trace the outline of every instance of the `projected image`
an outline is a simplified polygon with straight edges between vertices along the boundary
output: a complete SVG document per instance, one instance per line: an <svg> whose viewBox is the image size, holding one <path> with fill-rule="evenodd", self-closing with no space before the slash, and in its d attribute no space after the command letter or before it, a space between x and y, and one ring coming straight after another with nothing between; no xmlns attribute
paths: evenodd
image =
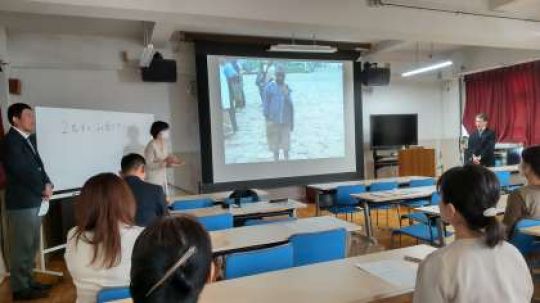
<svg viewBox="0 0 540 303"><path fill-rule="evenodd" d="M221 99L225 164L250 163L295 160L334 158L345 157L344 107L343 62L279 60L223 57L219 59Z"/></svg>

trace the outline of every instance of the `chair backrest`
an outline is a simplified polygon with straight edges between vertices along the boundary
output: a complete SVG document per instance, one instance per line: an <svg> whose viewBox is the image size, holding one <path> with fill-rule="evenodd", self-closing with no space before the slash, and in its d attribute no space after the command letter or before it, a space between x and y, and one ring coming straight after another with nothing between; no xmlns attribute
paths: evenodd
<svg viewBox="0 0 540 303"><path fill-rule="evenodd" d="M283 269L289 268L293 266L293 245L289 243L280 246L252 251L230 254L225 257L225 279L230 279Z"/></svg>
<svg viewBox="0 0 540 303"><path fill-rule="evenodd" d="M415 179L410 181L409 186L410 187L418 187L427 186L431 186L435 185L435 179L431 178L427 178L425 179Z"/></svg>
<svg viewBox="0 0 540 303"><path fill-rule="evenodd" d="M391 190L398 188L398 183L396 182L374 182L376 183L372 183L369 187L369 191L372 192L380 191Z"/></svg>
<svg viewBox="0 0 540 303"><path fill-rule="evenodd" d="M441 198L440 193L436 192L432 194L431 199L430 205L436 205L440 204L441 200Z"/></svg>
<svg viewBox="0 0 540 303"><path fill-rule="evenodd" d="M337 229L327 231L312 233L305 233L293 235L290 240L293 246L294 254L294 266L299 266L345 258L346 254L346 245L347 233L345 229Z"/></svg>
<svg viewBox="0 0 540 303"><path fill-rule="evenodd" d="M117 287L115 288L105 288L99 291L97 295L97 303L103 303L111 301L123 299L130 298L130 292L129 287Z"/></svg>
<svg viewBox="0 0 540 303"><path fill-rule="evenodd" d="M222 213L222 214L206 216L197 217L196 219L204 226L207 231L213 231L231 228L233 227L233 217L231 213Z"/></svg>
<svg viewBox="0 0 540 303"><path fill-rule="evenodd" d="M516 223L509 242L515 246L523 255L527 255L532 252L540 250L540 246L539 242L537 242L535 237L530 235L525 234L519 231L519 229L529 227L536 226L540 226L540 220L522 219Z"/></svg>
<svg viewBox="0 0 540 303"><path fill-rule="evenodd" d="M182 200L176 201L171 204L171 209L174 210L185 210L196 209L201 208L212 207L214 204L212 200L208 198L204 198L206 199L202 199Z"/></svg>
<svg viewBox="0 0 540 303"><path fill-rule="evenodd" d="M501 187L506 187L511 185L511 173L508 171L499 171L495 173L499 181Z"/></svg>
<svg viewBox="0 0 540 303"><path fill-rule="evenodd" d="M355 205L359 202L351 196L351 194L362 193L366 191L366 187L362 185L350 185L348 186L338 186L336 189L336 204L339 205Z"/></svg>

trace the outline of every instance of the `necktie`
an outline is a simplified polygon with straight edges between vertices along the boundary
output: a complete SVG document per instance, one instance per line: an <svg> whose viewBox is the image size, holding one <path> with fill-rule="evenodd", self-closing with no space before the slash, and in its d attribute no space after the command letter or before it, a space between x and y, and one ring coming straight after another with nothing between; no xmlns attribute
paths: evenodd
<svg viewBox="0 0 540 303"><path fill-rule="evenodd" d="M32 150L34 154L37 154L35 149L29 138L26 138L26 140L28 144Z"/></svg>

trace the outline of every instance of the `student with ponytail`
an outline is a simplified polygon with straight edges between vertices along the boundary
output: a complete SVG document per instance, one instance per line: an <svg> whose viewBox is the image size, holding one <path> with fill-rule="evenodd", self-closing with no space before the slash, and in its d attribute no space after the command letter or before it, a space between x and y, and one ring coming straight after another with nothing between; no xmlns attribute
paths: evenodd
<svg viewBox="0 0 540 303"><path fill-rule="evenodd" d="M533 292L533 284L527 264L517 249L505 241L504 229L497 219L496 205L500 197L500 187L495 174L483 167L474 165L453 168L443 174L437 183L442 199L440 206L442 220L455 227L455 241L447 246L434 252L419 266L414 301L415 303L462 302L488 303L499 302L530 302Z"/></svg>

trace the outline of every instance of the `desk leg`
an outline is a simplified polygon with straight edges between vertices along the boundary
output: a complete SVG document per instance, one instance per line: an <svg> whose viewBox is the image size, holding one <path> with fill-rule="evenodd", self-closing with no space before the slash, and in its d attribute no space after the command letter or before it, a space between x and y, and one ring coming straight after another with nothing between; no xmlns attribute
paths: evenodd
<svg viewBox="0 0 540 303"><path fill-rule="evenodd" d="M445 239L445 227L443 222L440 216L437 216L435 219L436 227L437 225L438 234L439 246L442 247L446 246Z"/></svg>
<svg viewBox="0 0 540 303"><path fill-rule="evenodd" d="M315 202L316 212L316 216L319 216L320 214L320 196L322 193L322 191L316 190L315 191Z"/></svg>
<svg viewBox="0 0 540 303"><path fill-rule="evenodd" d="M366 230L366 235L368 238L372 243L376 243L376 241L373 234L373 229L371 220L370 215L369 203L366 202L368 201L362 200L360 202L362 206L364 214L364 226Z"/></svg>

